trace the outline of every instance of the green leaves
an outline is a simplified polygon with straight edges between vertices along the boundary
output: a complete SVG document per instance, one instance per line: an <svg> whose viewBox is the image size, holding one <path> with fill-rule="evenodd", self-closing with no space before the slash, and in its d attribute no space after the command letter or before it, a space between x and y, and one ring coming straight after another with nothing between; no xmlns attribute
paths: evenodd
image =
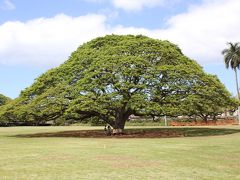
<svg viewBox="0 0 240 180"><path fill-rule="evenodd" d="M228 42L230 43L226 43L230 46L229 47L228 49L224 49L222 52L222 53L224 56L224 60L226 67L227 68L231 67L232 69L236 69L236 68L240 69L240 43L234 43Z"/></svg>
<svg viewBox="0 0 240 180"><path fill-rule="evenodd" d="M10 100L11 102L11 98L5 96L1 94L0 95L0 106L7 104Z"/></svg>
<svg viewBox="0 0 240 180"><path fill-rule="evenodd" d="M76 51L72 53L68 60L60 66L49 71L40 76L32 85L21 93L20 97L12 103L12 105L5 109L1 116L15 118L22 121L29 120L38 122L62 119L83 121L95 119L94 121L102 120L108 123L115 128L123 128L126 121L131 114L143 116L145 115L158 116L166 115L173 116L204 113L208 113L216 110L216 106L213 101L221 104L217 110L219 113L226 105L230 105L224 101L229 101L230 96L221 84L216 78L205 74L200 66L194 61L184 56L179 48L175 45L167 41L162 41L139 35L139 36L128 35L126 36L108 35L108 36L97 38L79 47ZM205 99L210 102L204 103ZM218 98L220 94L222 98ZM200 109L199 106L204 108Z"/></svg>

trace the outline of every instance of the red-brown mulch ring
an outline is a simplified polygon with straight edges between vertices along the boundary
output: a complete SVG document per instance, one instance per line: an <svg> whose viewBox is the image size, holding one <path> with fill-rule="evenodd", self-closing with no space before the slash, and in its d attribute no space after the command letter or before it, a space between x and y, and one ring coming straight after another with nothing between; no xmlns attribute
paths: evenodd
<svg viewBox="0 0 240 180"><path fill-rule="evenodd" d="M123 134L116 135L112 135L108 136L104 130L79 130L67 131L43 133L29 134L21 135L17 135L17 137L31 138L48 137L66 137L87 138L163 138L184 137L191 137L208 136L225 135L229 134L238 133L240 132L240 129L224 128L201 127L182 127L172 128L159 127L155 128L131 129L126 129Z"/></svg>
<svg viewBox="0 0 240 180"><path fill-rule="evenodd" d="M173 126L216 126L221 125L219 126L224 125L238 125L238 121L234 119L227 119L225 120L219 120L215 121L209 120L206 124L204 121L200 121L194 122L195 121L190 122L186 122L174 121L170 122L170 124L168 125Z"/></svg>
<svg viewBox="0 0 240 180"><path fill-rule="evenodd" d="M48 133L42 133L32 134L22 135L18 135L18 137L64 137L70 137L89 138L163 138L178 137L182 137L185 135L181 132L178 132L165 129L167 130L132 130L126 131L122 134L116 135L111 135L109 136L105 134L104 130L89 130L67 131Z"/></svg>

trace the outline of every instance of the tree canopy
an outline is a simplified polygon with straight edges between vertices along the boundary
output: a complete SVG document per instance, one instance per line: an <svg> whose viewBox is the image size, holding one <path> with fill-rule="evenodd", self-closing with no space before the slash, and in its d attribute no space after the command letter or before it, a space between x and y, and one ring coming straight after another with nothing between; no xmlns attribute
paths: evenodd
<svg viewBox="0 0 240 180"><path fill-rule="evenodd" d="M75 51L71 55L67 61L58 67L48 71L35 80L32 86L26 88L14 102L0 111L0 119L13 119L23 121L30 121L38 123L51 120L55 121L90 120L104 121L120 132L124 129L124 126L130 115L145 116L145 115L158 116L167 115L171 116L201 114L210 114L215 111L214 107L218 108L218 113L227 107L237 105L232 100L230 94L216 77L206 74L198 64L184 55L181 51L179 47L167 41L163 41L149 38L141 35L136 36L130 35L121 36L117 35L108 35L104 37L100 37L82 45ZM189 106L198 107L197 111ZM216 102L220 103L217 107Z"/></svg>
<svg viewBox="0 0 240 180"><path fill-rule="evenodd" d="M0 106L4 105L10 101L12 99L8 97L7 97L2 94L0 94Z"/></svg>

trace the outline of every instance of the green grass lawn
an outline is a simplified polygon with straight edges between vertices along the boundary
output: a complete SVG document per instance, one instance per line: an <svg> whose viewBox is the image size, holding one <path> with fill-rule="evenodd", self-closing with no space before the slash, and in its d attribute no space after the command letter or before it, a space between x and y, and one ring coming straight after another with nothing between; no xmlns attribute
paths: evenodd
<svg viewBox="0 0 240 180"><path fill-rule="evenodd" d="M16 135L49 132L89 129L96 129L96 127L90 127L70 126L68 127L20 127L0 128L0 179L18 179L26 180L31 179L37 180L53 179L99 179L151 179L181 179L185 180L190 179L207 179L211 180L216 179L240 179L240 132L235 132L231 134L221 133L226 135L211 136L191 137L140 139L84 138L75 138L49 137L36 138L16 137ZM209 129L209 132L204 135L214 135L213 130ZM240 130L238 127L224 127L230 129ZM200 131L194 131L194 128L190 128L189 131L198 133Z"/></svg>

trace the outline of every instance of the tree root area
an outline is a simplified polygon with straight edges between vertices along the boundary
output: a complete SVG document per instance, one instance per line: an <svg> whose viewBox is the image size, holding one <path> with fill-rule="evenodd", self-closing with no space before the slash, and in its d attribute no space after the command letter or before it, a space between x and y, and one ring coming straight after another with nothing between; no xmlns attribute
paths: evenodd
<svg viewBox="0 0 240 180"><path fill-rule="evenodd" d="M125 130L123 134L115 135L108 135L102 130L84 130L64 131L47 133L27 134L21 135L17 135L17 137L27 137L31 138L40 137L62 137L95 138L165 138L184 137L188 137L207 136L224 135L236 133L239 133L240 131L239 129L207 128L192 128L187 127L183 128L158 128L146 129L148 128L142 129L131 129Z"/></svg>

